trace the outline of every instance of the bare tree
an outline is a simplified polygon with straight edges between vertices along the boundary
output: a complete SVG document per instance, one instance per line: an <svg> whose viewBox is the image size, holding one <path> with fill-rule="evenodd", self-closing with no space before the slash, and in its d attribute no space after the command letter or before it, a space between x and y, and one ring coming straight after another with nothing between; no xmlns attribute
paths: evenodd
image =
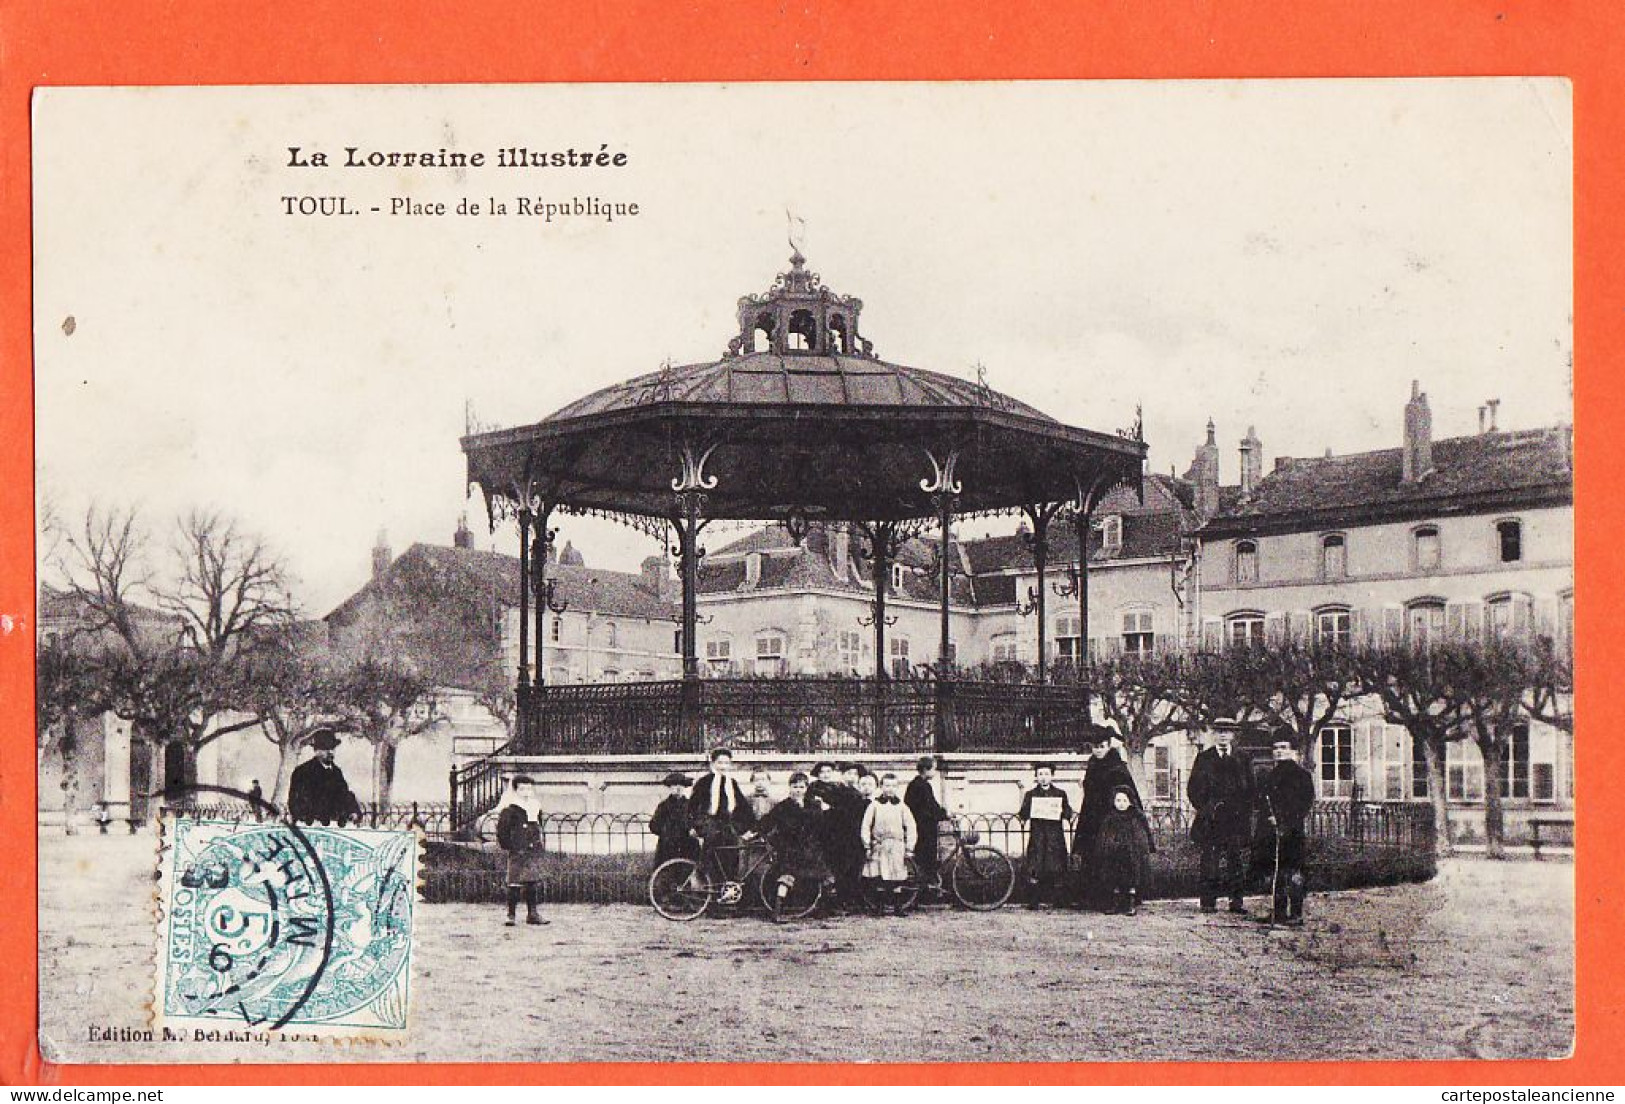
<svg viewBox="0 0 1625 1104"><path fill-rule="evenodd" d="M1441 653L1445 679L1461 711L1462 719L1483 760L1486 855L1492 858L1504 857L1504 817L1502 789L1506 773L1506 759L1514 725L1524 717L1524 700L1536 678L1534 653L1526 641L1500 635L1483 642L1473 641L1450 644Z"/></svg>
<svg viewBox="0 0 1625 1104"><path fill-rule="evenodd" d="M1189 664L1179 655L1168 653L1145 655L1125 653L1087 664L1078 670L1078 677L1085 681L1103 716L1117 728L1124 742L1129 766L1139 786L1144 789L1144 756L1154 738L1190 728Z"/></svg>
<svg viewBox="0 0 1625 1104"><path fill-rule="evenodd" d="M1246 701L1263 724L1275 731L1290 730L1294 735L1300 757L1309 762L1322 727L1338 717L1346 704L1361 693L1358 673L1348 646L1310 634L1293 634L1280 637L1262 646L1238 653L1243 658L1237 675Z"/></svg>
<svg viewBox="0 0 1625 1104"><path fill-rule="evenodd" d="M1393 641L1363 645L1352 655L1362 691L1380 700L1386 721L1405 727L1414 745L1423 749L1429 799L1433 809L1439 852L1448 855L1452 850L1445 772L1448 743L1463 738L1461 702L1450 679L1450 667L1442 647L1421 642Z"/></svg>
<svg viewBox="0 0 1625 1104"><path fill-rule="evenodd" d="M445 720L436 689L430 680L419 673L415 665L401 657L387 654L366 656L351 665L345 675L344 701L351 729L372 743L376 801L380 807L390 804L396 759L399 747L406 740L435 728Z"/></svg>
<svg viewBox="0 0 1625 1104"><path fill-rule="evenodd" d="M107 706L132 723L133 732L153 750L177 743L184 751L187 781L196 752L219 737L257 725L257 717L232 714L242 702L245 684L238 660L239 645L258 630L270 627L290 611L281 568L259 540L246 537L217 514L192 513L180 521L172 571L163 576L154 571L147 537L134 509L102 510L92 505L68 543L67 572L70 588L83 613L82 631L98 641Z"/></svg>
<svg viewBox="0 0 1625 1104"><path fill-rule="evenodd" d="M179 620L187 641L218 663L224 661L244 638L258 630L287 624L293 613L283 566L258 539L240 534L236 524L214 511L192 510L177 521L173 551L176 570L172 581L157 592L159 607Z"/></svg>
<svg viewBox="0 0 1625 1104"><path fill-rule="evenodd" d="M1524 692L1523 709L1531 717L1573 736L1574 730L1573 710L1574 670L1572 647L1560 647L1551 637L1541 636L1533 644L1530 667L1530 684Z"/></svg>
<svg viewBox="0 0 1625 1104"><path fill-rule="evenodd" d="M326 724L343 728L346 715L346 675L326 645L325 626L318 622L313 625L288 625L262 635L239 656L244 685L242 705L258 719L263 736L279 750L278 768L269 799L280 808L286 805L290 783L301 750L316 729Z"/></svg>

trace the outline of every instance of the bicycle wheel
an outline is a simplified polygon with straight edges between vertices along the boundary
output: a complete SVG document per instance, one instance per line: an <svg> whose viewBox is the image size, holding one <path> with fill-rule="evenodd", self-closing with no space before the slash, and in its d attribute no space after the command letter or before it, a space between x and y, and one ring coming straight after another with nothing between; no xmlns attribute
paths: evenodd
<svg viewBox="0 0 1625 1104"><path fill-rule="evenodd" d="M979 845L964 848L955 861L950 882L954 897L966 908L981 911L997 909L1009 899L1014 888L1016 877L1014 864L1004 853L991 846Z"/></svg>
<svg viewBox="0 0 1625 1104"><path fill-rule="evenodd" d="M715 892L709 878L693 860L678 858L666 861L651 874L649 882L649 895L651 903L658 913L669 920L680 921L692 920L706 911Z"/></svg>
<svg viewBox="0 0 1625 1104"><path fill-rule="evenodd" d="M781 899L777 893L781 871L777 866L769 868L760 880L760 897L765 907L775 919L786 920L802 918L812 913L822 900L822 886L817 878L795 878L786 896Z"/></svg>
<svg viewBox="0 0 1625 1104"><path fill-rule="evenodd" d="M912 855L905 858L907 874L905 879L898 888L899 892L894 896L883 892L884 884L868 878L863 880L860 891L865 909L879 913L892 908L904 913L913 909L921 893L922 881L917 864Z"/></svg>

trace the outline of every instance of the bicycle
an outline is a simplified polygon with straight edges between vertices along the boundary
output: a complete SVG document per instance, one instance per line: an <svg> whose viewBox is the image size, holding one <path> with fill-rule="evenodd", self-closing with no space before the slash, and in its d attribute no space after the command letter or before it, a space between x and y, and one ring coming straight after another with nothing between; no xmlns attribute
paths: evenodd
<svg viewBox="0 0 1625 1104"><path fill-rule="evenodd" d="M990 845L979 843L975 831L962 830L957 823L952 823L951 834L953 848L947 856L941 858L938 865L940 883L948 888L957 902L965 908L977 911L991 911L999 908L1009 900L1016 883L1016 865L1003 851Z"/></svg>
<svg viewBox="0 0 1625 1104"><path fill-rule="evenodd" d="M672 921L690 921L704 914L715 903L724 907L738 907L747 902L754 886L756 897L776 920L800 919L812 913L822 901L824 887L815 879L794 879L787 896L781 900L775 891L779 881L778 856L770 842L758 837L747 841L710 847L699 861L679 857L664 862L650 875L648 891L651 904L660 915ZM730 853L735 857L731 866L739 872L735 878L725 874L721 857Z"/></svg>

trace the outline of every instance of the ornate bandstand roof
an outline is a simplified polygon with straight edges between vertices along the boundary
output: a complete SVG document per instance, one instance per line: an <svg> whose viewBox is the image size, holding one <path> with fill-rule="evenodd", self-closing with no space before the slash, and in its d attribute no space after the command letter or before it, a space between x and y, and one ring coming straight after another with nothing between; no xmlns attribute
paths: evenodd
<svg viewBox="0 0 1625 1104"><path fill-rule="evenodd" d="M767 293L738 300L738 332L719 360L663 368L589 394L535 424L464 437L469 482L480 486L489 503L531 496L574 510L663 519L674 514L674 492L686 479L706 494L706 517L772 520L795 511L826 520L899 520L934 515L927 487L953 455L948 478L960 484L957 512L971 513L1072 498L1080 491L1138 479L1146 448L1136 433L1106 433L1071 427L980 382L880 360L859 327L862 302L827 289L797 250Z"/></svg>

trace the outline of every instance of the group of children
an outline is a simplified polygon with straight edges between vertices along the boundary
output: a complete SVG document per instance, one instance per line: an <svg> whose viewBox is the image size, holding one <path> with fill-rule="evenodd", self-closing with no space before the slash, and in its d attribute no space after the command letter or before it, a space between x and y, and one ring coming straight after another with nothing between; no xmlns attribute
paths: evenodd
<svg viewBox="0 0 1625 1104"><path fill-rule="evenodd" d="M677 857L699 861L708 851L724 877L734 877L728 846L762 836L773 844L776 857L773 892L782 901L804 880L813 880L833 895L837 906L852 911L874 907L900 915L904 908L909 854L935 853L938 822L945 814L929 787L934 760L921 760L919 780L930 794L927 803L911 783L907 802L899 793L896 774L875 774L856 763L819 763L809 772L798 771L790 775L788 796L776 802L770 797L767 773L753 771L748 795L732 776L733 756L728 749L714 750L709 771L696 781L676 772L664 778L669 793L653 813L649 829L658 838L655 866Z"/></svg>
<svg viewBox="0 0 1625 1104"><path fill-rule="evenodd" d="M808 880L833 893L836 906L851 911L876 907L902 913L911 851L925 892L936 891L938 826L950 817L936 797L934 759L922 757L903 797L895 773L876 774L855 763L824 763L790 776L788 797L774 801L766 771L753 770L748 794L732 774L733 753L721 747L711 753L709 771L695 780L676 772L663 779L669 794L654 811L649 827L658 840L655 866L677 857L710 862L726 880L738 879L738 844L761 836L772 842L776 857L771 890L782 901ZM1029 909L1046 902L1134 915L1149 877L1149 856L1157 848L1134 781L1115 741L1103 741L1091 747L1077 810L1047 763L1034 766L1035 786L1024 793L1018 816L1028 828L1023 864ZM1275 918L1302 923L1304 824L1314 798L1312 779L1297 763L1289 740L1278 740L1275 768L1263 781L1262 819L1268 839L1255 851L1273 856ZM537 883L541 876L540 806L530 778L518 775L499 806L498 840L508 855L508 923L513 925L518 903L526 903L528 924L546 924L537 911ZM1203 753L1192 776L1191 799L1199 814L1191 836L1203 847L1203 909L1214 907L1209 851L1240 846L1196 830L1213 818L1203 768L1222 768L1230 742L1223 732L1218 746ZM1248 793L1231 804L1251 810L1251 771L1243 767L1236 772ZM1233 859L1232 911L1239 911L1241 884L1239 861Z"/></svg>

